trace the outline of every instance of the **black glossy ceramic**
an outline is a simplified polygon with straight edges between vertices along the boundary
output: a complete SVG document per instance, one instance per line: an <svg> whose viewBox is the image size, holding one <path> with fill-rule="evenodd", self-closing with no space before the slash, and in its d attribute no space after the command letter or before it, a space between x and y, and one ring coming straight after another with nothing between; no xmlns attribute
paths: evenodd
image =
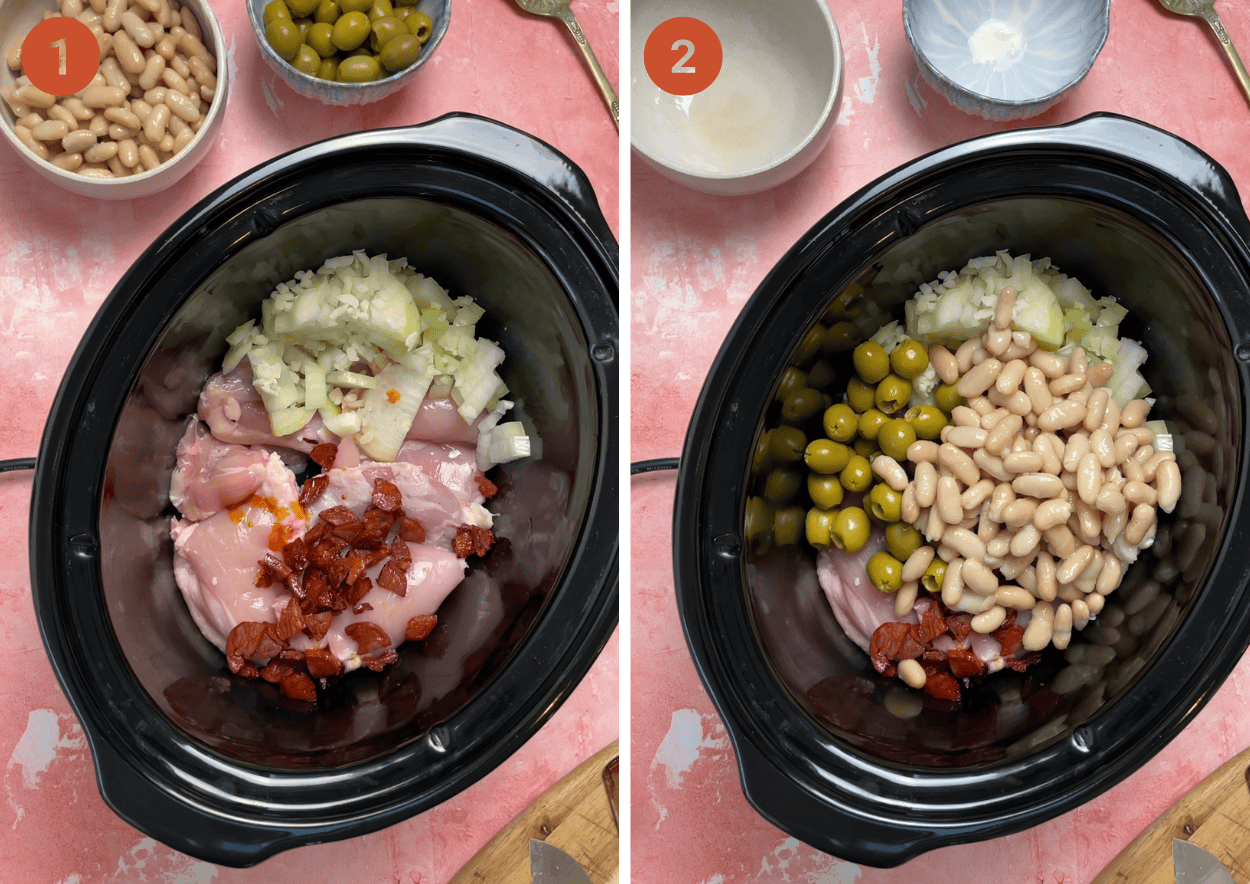
<svg viewBox="0 0 1250 884"><path fill-rule="evenodd" d="M527 134L481 118L453 115L414 128L357 133L296 150L239 177L191 208L140 257L104 302L62 380L43 438L33 494L30 543L35 608L48 655L89 739L104 799L128 822L174 848L217 863L246 866L292 846L353 836L389 825L441 802L491 771L537 731L575 687L607 641L618 619L617 530L617 246L585 177L569 160ZM479 332L502 344L509 356L501 369L521 412L542 438L541 456L499 467L496 533L505 540L476 565L439 611L440 625L429 640L402 646L398 664L384 674L353 672L314 706L288 700L264 681L236 679L194 625L173 581L167 492L175 445L205 377L219 364L226 334L255 311L276 284L355 248L401 256L455 294L471 294L487 311Z"/></svg>
<svg viewBox="0 0 1250 884"><path fill-rule="evenodd" d="M1065 126L995 134L946 148L907 164L854 194L805 234L761 283L727 337L696 405L681 462L673 537L678 605L690 651L734 742L745 795L766 819L823 851L870 866L893 867L936 847L1017 832L1075 807L1131 774L1179 732L1214 693L1250 644L1250 531L1244 519L1247 362L1250 358L1250 227L1232 180L1211 158L1166 132L1120 117L1099 114ZM760 431L776 422L775 390L786 367L810 368L799 345L837 295L856 283L887 312L897 311L923 281L998 249L1049 257L1098 293L1117 296L1132 312L1123 332L1144 342L1152 355L1145 370L1158 400L1153 414L1168 419L1180 445L1186 498L1161 524L1155 547L1129 571L1121 588L1065 655L1054 651L1026 673L999 672L957 705L927 697L879 675L838 627L816 581L813 551L791 546L756 555L744 542L744 501L761 488L751 460ZM849 359L832 365L845 390Z"/></svg>

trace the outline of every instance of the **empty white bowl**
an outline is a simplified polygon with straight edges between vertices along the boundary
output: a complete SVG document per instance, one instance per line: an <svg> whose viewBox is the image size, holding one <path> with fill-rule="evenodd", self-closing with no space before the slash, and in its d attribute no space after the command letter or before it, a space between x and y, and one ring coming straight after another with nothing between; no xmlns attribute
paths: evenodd
<svg viewBox="0 0 1250 884"><path fill-rule="evenodd" d="M691 0L677 9L670 0L633 0L631 7L631 144L638 156L667 177L699 191L727 195L749 194L777 186L807 168L828 142L843 88L843 59L838 32L825 0L791 0L785 3L760 4L757 0ZM695 17L712 28L723 47L723 62L719 75L708 88L692 96L677 96L664 92L650 78L644 64L644 45L654 28L671 17Z"/></svg>
<svg viewBox="0 0 1250 884"><path fill-rule="evenodd" d="M915 52L921 75L957 109L996 121L1023 119L1045 112L1087 75L1109 34L1110 0L903 0L904 30Z"/></svg>

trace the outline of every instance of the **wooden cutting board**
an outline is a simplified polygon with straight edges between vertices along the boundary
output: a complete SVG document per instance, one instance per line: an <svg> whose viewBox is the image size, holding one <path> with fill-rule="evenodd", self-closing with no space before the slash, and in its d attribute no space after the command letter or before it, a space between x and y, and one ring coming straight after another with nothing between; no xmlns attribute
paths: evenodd
<svg viewBox="0 0 1250 884"><path fill-rule="evenodd" d="M1247 768L1250 764L1250 748L1223 765L1183 797L1139 836L1095 879L1094 884L1175 884L1172 860L1172 839L1177 838L1189 841L1206 849L1223 862L1238 883L1250 882L1250 790L1247 785Z"/></svg>
<svg viewBox="0 0 1250 884"><path fill-rule="evenodd" d="M532 884L528 846L531 839L543 840L566 851L582 866L594 884L617 884L619 877L617 825L613 819L604 780L604 770L618 755L618 741L614 741L562 779L500 832L452 879L451 884Z"/></svg>

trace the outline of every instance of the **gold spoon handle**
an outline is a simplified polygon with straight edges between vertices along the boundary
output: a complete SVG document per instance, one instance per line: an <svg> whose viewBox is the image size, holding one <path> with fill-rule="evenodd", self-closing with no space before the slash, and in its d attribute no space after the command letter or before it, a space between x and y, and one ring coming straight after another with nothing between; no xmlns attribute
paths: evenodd
<svg viewBox="0 0 1250 884"><path fill-rule="evenodd" d="M1250 102L1250 77L1230 39L1218 14L1213 8L1208 8L1201 11L1202 17L1212 28L1231 61L1240 84L1248 102Z"/></svg>
<svg viewBox="0 0 1250 884"><path fill-rule="evenodd" d="M614 122L619 130L619 99L607 76L596 57L572 10L567 7L558 10L557 14L570 30L589 67L601 93L612 115Z"/></svg>

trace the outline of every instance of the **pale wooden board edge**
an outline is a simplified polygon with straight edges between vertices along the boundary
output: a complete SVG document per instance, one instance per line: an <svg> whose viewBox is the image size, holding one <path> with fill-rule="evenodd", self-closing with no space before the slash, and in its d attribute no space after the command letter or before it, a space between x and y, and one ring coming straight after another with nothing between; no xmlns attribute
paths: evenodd
<svg viewBox="0 0 1250 884"><path fill-rule="evenodd" d="M529 841L533 838L549 841L567 851L582 864L594 884L610 884L617 879L616 858L618 849L616 828L612 820L602 776L603 769L619 752L619 739L602 749L563 778L487 843L452 880L449 884L506 884L514 880L530 884L529 865ZM585 826L592 834L591 843L570 836L568 830ZM513 874L519 869L524 871L524 877ZM574 825L566 824L575 813Z"/></svg>
<svg viewBox="0 0 1250 884"><path fill-rule="evenodd" d="M1179 800L1127 846L1094 880L1093 884L1175 884L1172 862L1172 839L1178 838L1192 842L1207 849L1228 866L1238 880L1249 880L1250 861L1250 791L1247 787L1246 770L1250 763L1250 748L1228 761Z"/></svg>

